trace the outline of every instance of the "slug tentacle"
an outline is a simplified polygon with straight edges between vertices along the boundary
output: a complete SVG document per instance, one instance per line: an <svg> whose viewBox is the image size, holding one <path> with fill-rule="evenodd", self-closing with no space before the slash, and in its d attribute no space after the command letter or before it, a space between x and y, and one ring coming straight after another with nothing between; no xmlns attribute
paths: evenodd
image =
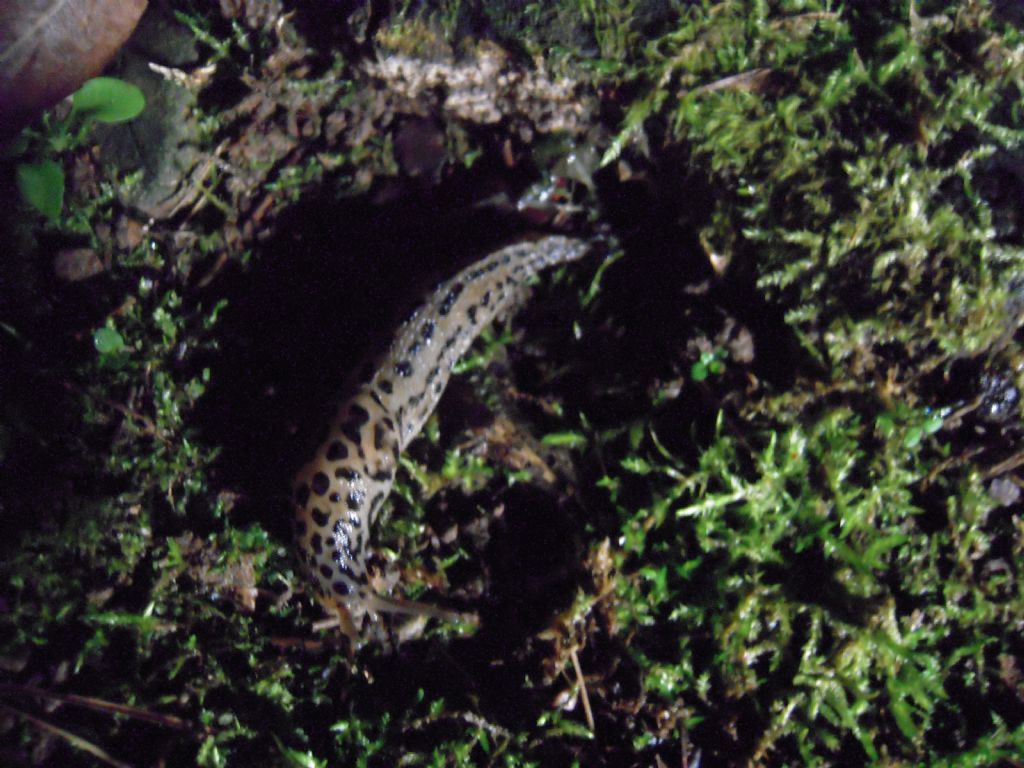
<svg viewBox="0 0 1024 768"><path fill-rule="evenodd" d="M484 327L521 301L526 280L545 268L579 259L589 250L587 242L562 236L548 236L538 240L518 243L494 252L440 285L420 309L404 322L367 382L343 403L332 423L327 438L297 475L294 486L295 530L300 559L316 586L319 600L326 606L346 634L355 637L361 617L381 612L422 614L451 619L459 614L423 604L385 598L373 592L367 582L366 562L369 554L369 532L390 491L402 449L417 435L441 397L454 365Z"/></svg>

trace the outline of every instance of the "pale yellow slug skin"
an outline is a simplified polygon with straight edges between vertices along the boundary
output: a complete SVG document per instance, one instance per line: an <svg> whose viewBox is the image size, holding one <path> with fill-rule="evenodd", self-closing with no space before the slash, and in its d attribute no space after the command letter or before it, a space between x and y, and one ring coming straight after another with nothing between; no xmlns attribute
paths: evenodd
<svg viewBox="0 0 1024 768"><path fill-rule="evenodd" d="M544 268L577 260L587 253L588 243L578 239L554 235L512 245L494 252L442 283L400 329L368 382L362 383L337 412L326 440L296 476L294 490L296 540L300 560L315 585L319 599L346 633L355 638L363 616L382 611L408 611L446 615L427 606L387 600L375 594L367 584L366 561L369 554L369 531L392 486L400 452L416 436L440 399L455 363L485 326L520 302L526 281Z"/></svg>

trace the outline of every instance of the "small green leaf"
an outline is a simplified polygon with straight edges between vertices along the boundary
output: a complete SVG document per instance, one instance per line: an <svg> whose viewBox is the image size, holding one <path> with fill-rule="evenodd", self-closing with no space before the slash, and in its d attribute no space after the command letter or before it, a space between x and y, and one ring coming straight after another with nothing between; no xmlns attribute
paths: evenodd
<svg viewBox="0 0 1024 768"><path fill-rule="evenodd" d="M550 433L544 436L541 441L543 445L557 447L581 448L587 444L587 438L580 433L569 431Z"/></svg>
<svg viewBox="0 0 1024 768"><path fill-rule="evenodd" d="M285 759L288 765L298 768L322 768L327 764L320 760L308 750L304 752L298 749L286 746L275 734L273 737L281 754Z"/></svg>
<svg viewBox="0 0 1024 768"><path fill-rule="evenodd" d="M691 379L698 382L703 381L710 375L721 375L724 371L724 365L722 361L726 353L721 349L703 351L697 361L692 365L690 373Z"/></svg>
<svg viewBox="0 0 1024 768"><path fill-rule="evenodd" d="M593 733L583 724L569 719L561 719L551 728L551 733L588 740L592 740L594 737Z"/></svg>
<svg viewBox="0 0 1024 768"><path fill-rule="evenodd" d="M87 81L72 97L72 111L88 119L92 119L105 123L114 123L127 121L136 117L145 107L145 98L141 90L135 85L111 77L99 77Z"/></svg>
<svg viewBox="0 0 1024 768"><path fill-rule="evenodd" d="M627 457L621 460L622 467L628 471L638 474L643 475L650 473L653 469L649 463L640 457Z"/></svg>
<svg viewBox="0 0 1024 768"><path fill-rule="evenodd" d="M116 353L124 349L125 345L122 337L116 329L104 327L95 331L93 337L94 346L101 355L108 355Z"/></svg>
<svg viewBox="0 0 1024 768"><path fill-rule="evenodd" d="M899 687L891 677L887 682L890 701L890 711L898 728L908 740L914 741L918 738L920 731L913 719L910 706L900 697Z"/></svg>
<svg viewBox="0 0 1024 768"><path fill-rule="evenodd" d="M130 629L134 629L143 635L151 635L161 630L163 622L159 617L140 613L134 613L126 611L90 611L85 617L86 621L97 626L101 626Z"/></svg>
<svg viewBox="0 0 1024 768"><path fill-rule="evenodd" d="M65 185L65 178L62 170L58 164L52 160L44 160L37 163L27 164L19 164L16 169L17 186L22 199L44 215L54 225L58 219L62 210Z"/></svg>

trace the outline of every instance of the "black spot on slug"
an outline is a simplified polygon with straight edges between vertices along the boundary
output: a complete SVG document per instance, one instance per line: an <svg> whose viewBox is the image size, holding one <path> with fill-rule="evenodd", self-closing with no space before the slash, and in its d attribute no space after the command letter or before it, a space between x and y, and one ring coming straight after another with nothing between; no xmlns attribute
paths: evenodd
<svg viewBox="0 0 1024 768"><path fill-rule="evenodd" d="M411 376L413 372L413 365L407 360L402 360L395 364L394 368L395 374L406 379Z"/></svg>
<svg viewBox="0 0 1024 768"><path fill-rule="evenodd" d="M327 460L332 461L337 461L346 459L349 454L347 446L340 441L336 440L330 443L326 455Z"/></svg>
<svg viewBox="0 0 1024 768"><path fill-rule="evenodd" d="M369 421L369 414L367 410L358 404L351 404L346 419L341 428L341 432L354 444L358 445L360 441L360 431L363 425Z"/></svg>
<svg viewBox="0 0 1024 768"><path fill-rule="evenodd" d="M329 518L328 514L320 509L314 508L311 513L312 519L317 526L324 527L328 524Z"/></svg>
<svg viewBox="0 0 1024 768"><path fill-rule="evenodd" d="M439 308L438 313L442 316L446 316L450 311L454 304L457 300L462 291L464 286L461 282L456 282L448 292L444 298Z"/></svg>
<svg viewBox="0 0 1024 768"><path fill-rule="evenodd" d="M349 482L354 482L359 480L361 476L358 471L349 467L340 467L335 472L335 478L343 479Z"/></svg>
<svg viewBox="0 0 1024 768"><path fill-rule="evenodd" d="M339 519L334 526L334 540L335 546L334 553L334 559L341 564L341 560L337 557L340 553L339 550L344 549L346 552L350 544L349 530L344 520Z"/></svg>
<svg viewBox="0 0 1024 768"><path fill-rule="evenodd" d="M355 403L350 405L348 415L351 422L359 426L366 423L369 419L369 412L363 407Z"/></svg>
<svg viewBox="0 0 1024 768"><path fill-rule="evenodd" d="M322 472L318 472L313 477L310 485L313 492L321 496L326 493L330 485L330 481L327 475Z"/></svg>
<svg viewBox="0 0 1024 768"><path fill-rule="evenodd" d="M472 305L467 309L467 314L471 323L476 323L476 317L478 309L477 305Z"/></svg>
<svg viewBox="0 0 1024 768"><path fill-rule="evenodd" d="M318 532L312 536L311 541L311 546L314 552L318 555L322 553L323 546L323 541L321 536Z"/></svg>
<svg viewBox="0 0 1024 768"><path fill-rule="evenodd" d="M435 328L435 321L429 320L423 323L421 330L421 337L425 342L429 342L433 335Z"/></svg>
<svg viewBox="0 0 1024 768"><path fill-rule="evenodd" d="M339 529L343 527L343 523L340 521L336 528L336 547L332 553L332 558L342 572L352 574L348 564L355 559L349 545L349 540L347 534L337 533Z"/></svg>
<svg viewBox="0 0 1024 768"><path fill-rule="evenodd" d="M374 446L377 451L381 451L390 432L383 424L376 424L374 427Z"/></svg>
<svg viewBox="0 0 1024 768"><path fill-rule="evenodd" d="M338 503L341 498L339 492L333 492L328 496L329 500L333 503Z"/></svg>
<svg viewBox="0 0 1024 768"><path fill-rule="evenodd" d="M384 468L371 475L372 479L378 482L387 482L391 480L393 476L392 472L389 468Z"/></svg>
<svg viewBox="0 0 1024 768"><path fill-rule="evenodd" d="M347 582L343 581L336 581L332 583L332 588L334 592L342 596L347 596L351 592L351 588Z"/></svg>
<svg viewBox="0 0 1024 768"><path fill-rule="evenodd" d="M463 331L463 328L460 324L452 333L446 341L442 349L442 354L446 353L449 349L455 345Z"/></svg>
<svg viewBox="0 0 1024 768"><path fill-rule="evenodd" d="M393 390L392 382L387 379L383 379L378 382L379 389L383 392L388 395L392 394Z"/></svg>
<svg viewBox="0 0 1024 768"><path fill-rule="evenodd" d="M319 568L320 573L322 574L325 579L329 579L333 577L333 572L331 568L327 565L321 565Z"/></svg>
<svg viewBox="0 0 1024 768"><path fill-rule="evenodd" d="M371 516L375 514L383 501L385 497L384 492L378 492L371 500L369 508Z"/></svg>
<svg viewBox="0 0 1024 768"><path fill-rule="evenodd" d="M349 563L341 553L335 552L334 555L334 559L341 575L349 577L353 582L358 580L355 574L349 565ZM347 555L351 560L351 552Z"/></svg>
<svg viewBox="0 0 1024 768"><path fill-rule="evenodd" d="M365 499L365 492L354 489L348 494L347 501L348 508L353 511L358 511L362 505L362 504Z"/></svg>
<svg viewBox="0 0 1024 768"><path fill-rule="evenodd" d="M489 305L491 297L491 290L487 290L483 295L480 302L482 306L486 307Z"/></svg>

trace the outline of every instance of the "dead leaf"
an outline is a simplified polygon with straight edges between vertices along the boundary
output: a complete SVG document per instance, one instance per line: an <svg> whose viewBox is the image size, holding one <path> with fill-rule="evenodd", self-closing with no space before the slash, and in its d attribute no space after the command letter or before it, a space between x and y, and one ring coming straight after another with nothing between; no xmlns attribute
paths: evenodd
<svg viewBox="0 0 1024 768"><path fill-rule="evenodd" d="M58 252L54 260L54 270L58 278L66 281L73 282L84 280L104 271L106 267L95 251L90 248L67 248Z"/></svg>
<svg viewBox="0 0 1024 768"><path fill-rule="evenodd" d="M17 0L0 3L0 143L10 137L43 111L74 91L86 80L97 75L131 34L147 5L147 0Z"/></svg>

